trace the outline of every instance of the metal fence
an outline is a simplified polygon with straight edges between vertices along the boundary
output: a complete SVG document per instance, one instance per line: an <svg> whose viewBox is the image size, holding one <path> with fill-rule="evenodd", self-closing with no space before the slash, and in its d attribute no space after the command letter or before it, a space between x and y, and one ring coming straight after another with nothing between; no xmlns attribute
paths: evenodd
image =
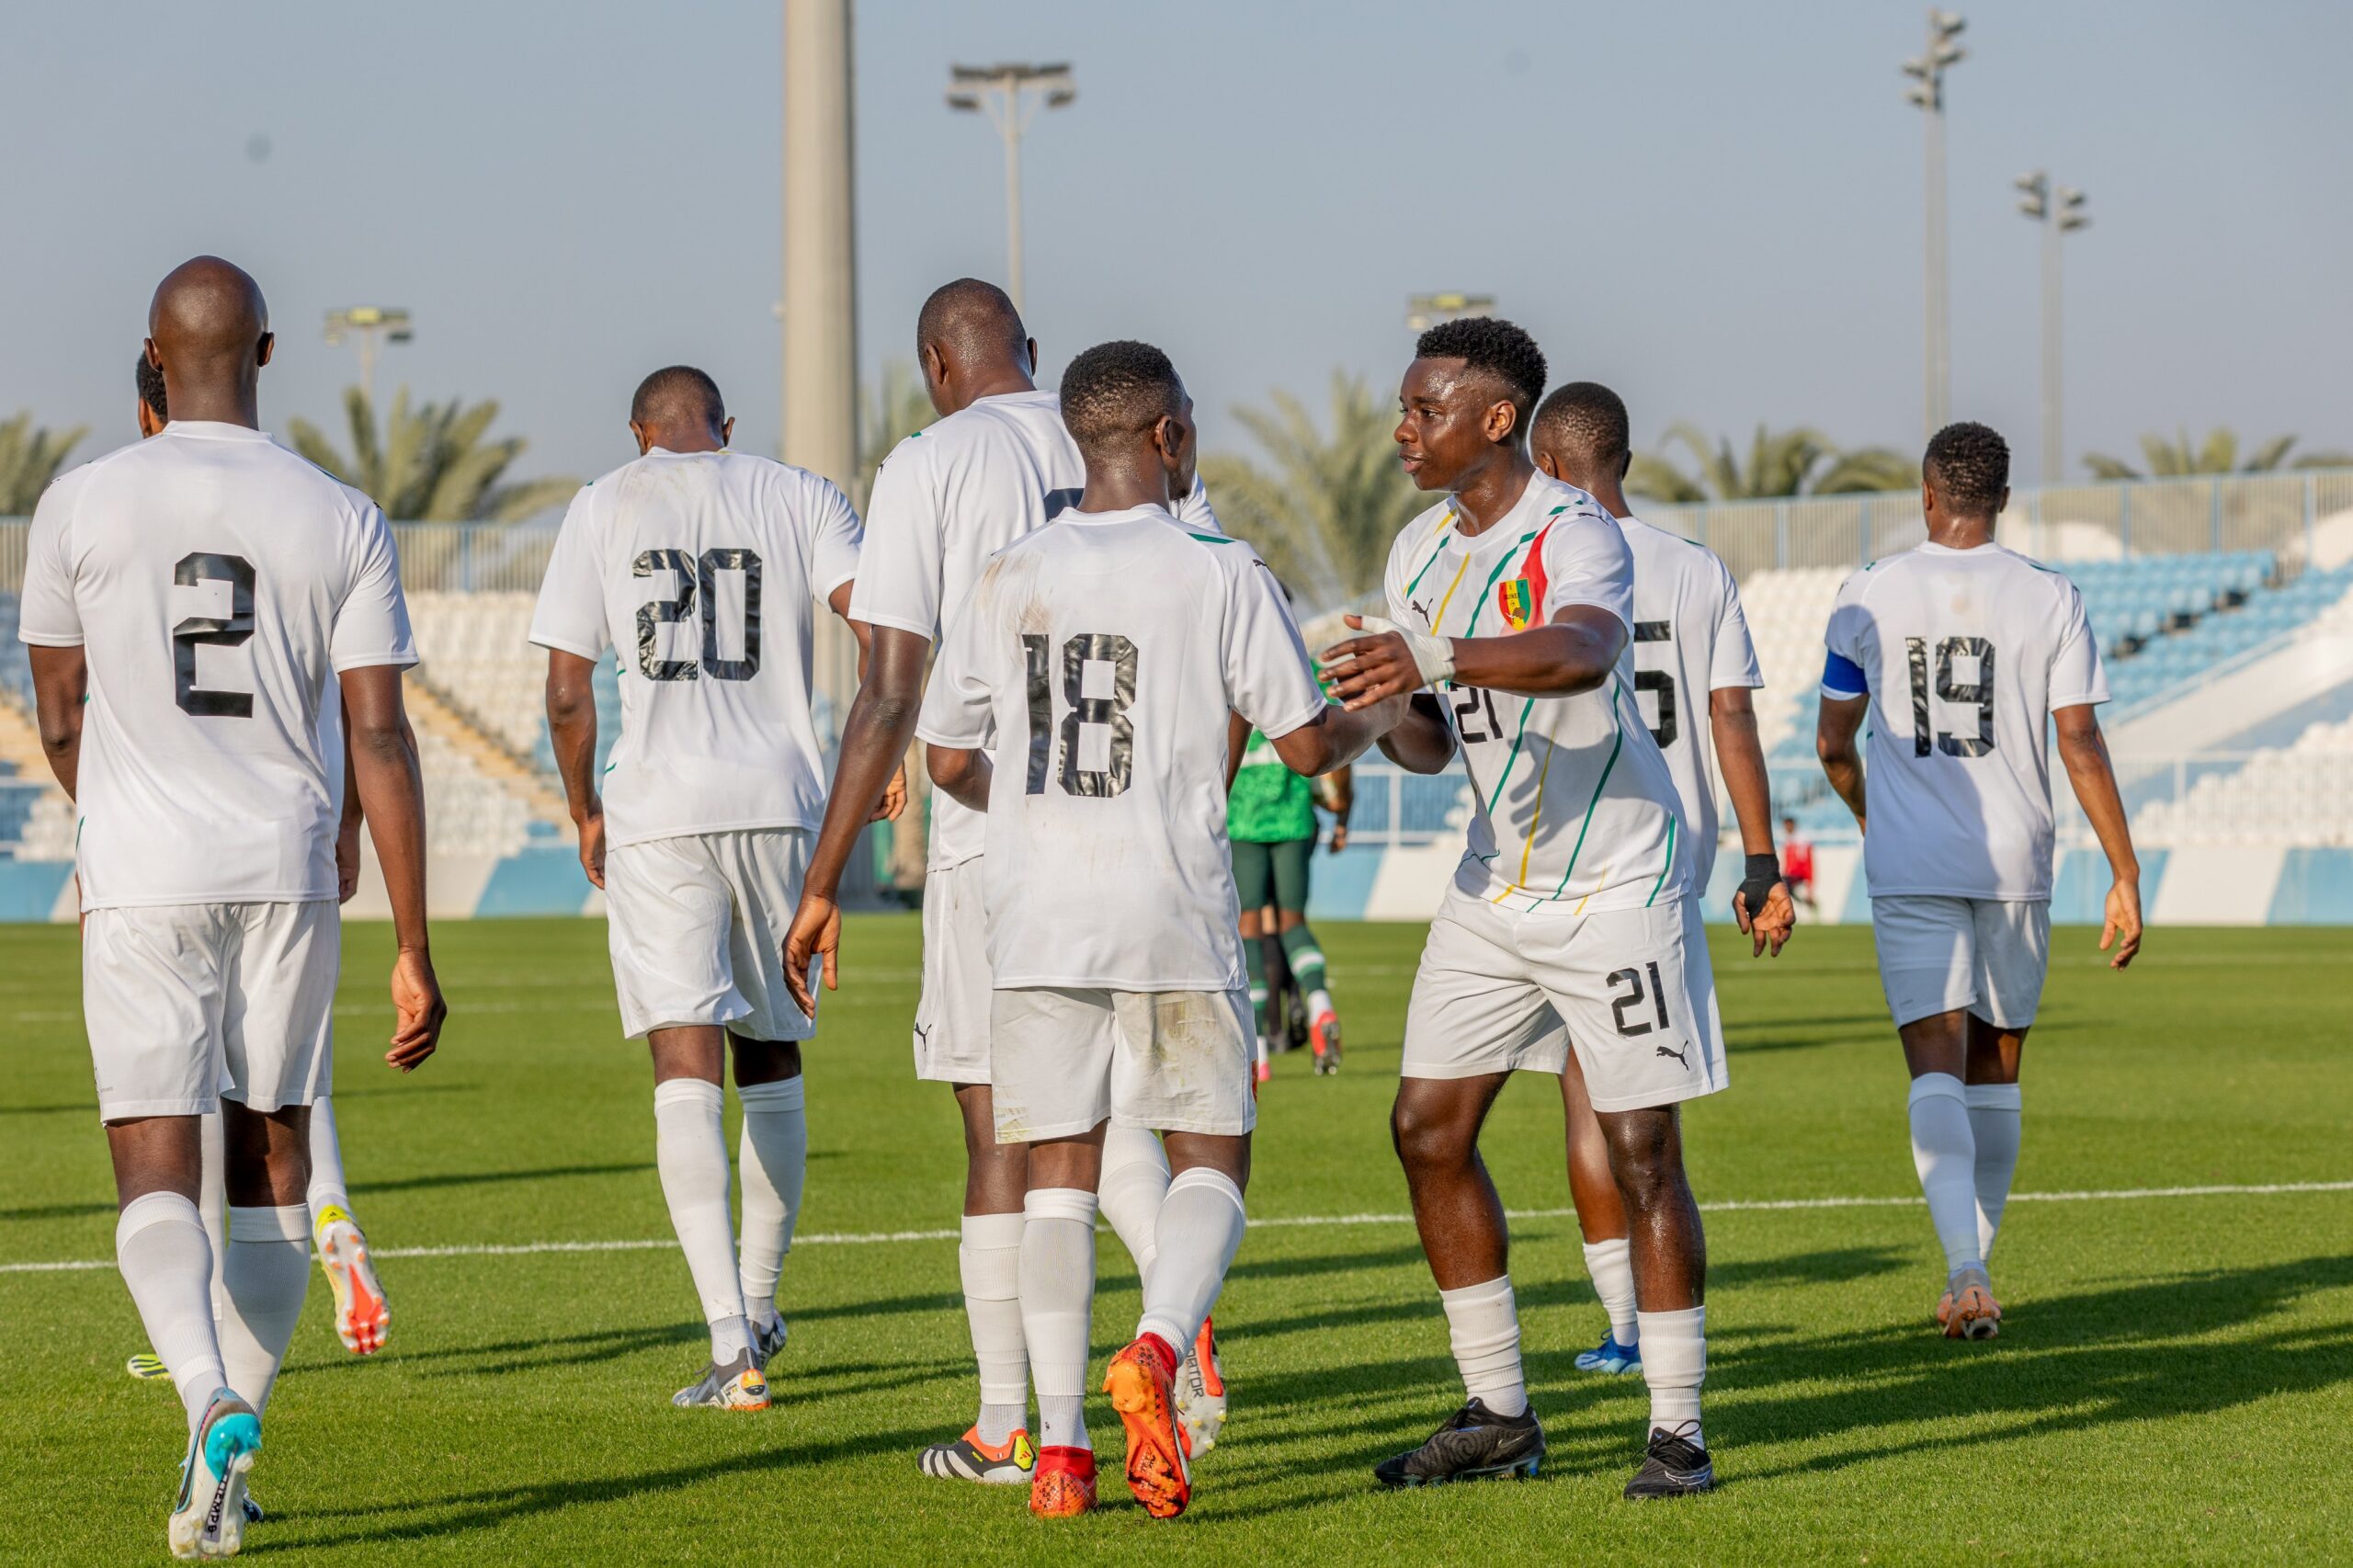
<svg viewBox="0 0 2353 1568"><path fill-rule="evenodd" d="M2214 551L2259 550L2273 551L2292 570L2311 559L2318 523L2353 509L2353 470L2332 469L2274 473L2153 480L2017 490L2000 525L2005 541L2035 555L2063 559L2094 554L2174 554ZM1853 566L1915 545L1926 536L1916 494L1908 492L1643 508L1643 519L1707 545L1724 559L1738 578L1767 569Z"/></svg>
<svg viewBox="0 0 2353 1568"><path fill-rule="evenodd" d="M2353 468L2020 489L2002 522L2003 538L2029 553L2063 559L2094 554L2168 554L2226 550L2266 550L2277 553L2292 572L2311 558L2318 524L2353 509ZM1916 494L1903 492L1643 508L1644 519L1711 546L1741 579L1767 569L1852 566L1910 547L1925 537ZM556 524L395 523L404 580L409 588L463 591L536 590L556 533ZM0 518L0 591L15 592L23 579L26 521Z"/></svg>

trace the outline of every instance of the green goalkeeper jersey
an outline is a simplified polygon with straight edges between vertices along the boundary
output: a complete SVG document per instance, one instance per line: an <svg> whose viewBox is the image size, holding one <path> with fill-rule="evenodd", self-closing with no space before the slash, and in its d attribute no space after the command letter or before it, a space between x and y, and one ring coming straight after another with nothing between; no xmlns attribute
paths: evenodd
<svg viewBox="0 0 2353 1568"><path fill-rule="evenodd" d="M1255 730L1251 732L1229 800L1229 838L1245 843L1278 843L1314 837L1317 830L1311 782L1288 768L1264 733Z"/></svg>

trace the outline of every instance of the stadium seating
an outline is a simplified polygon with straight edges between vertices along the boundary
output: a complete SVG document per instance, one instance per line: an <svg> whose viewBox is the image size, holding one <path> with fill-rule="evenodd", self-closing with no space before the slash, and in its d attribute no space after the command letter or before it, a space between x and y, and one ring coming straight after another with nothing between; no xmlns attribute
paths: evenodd
<svg viewBox="0 0 2353 1568"><path fill-rule="evenodd" d="M2257 753L2238 770L2201 777L2180 801L2161 801L2143 808L2134 817L2135 839L2166 846L2353 845L2353 719L2311 724L2292 745Z"/></svg>
<svg viewBox="0 0 2353 1568"><path fill-rule="evenodd" d="M15 593L0 592L0 701L13 694L28 711L34 700L27 648L18 638L18 597Z"/></svg>
<svg viewBox="0 0 2353 1568"><path fill-rule="evenodd" d="M409 596L410 613L423 664L417 674L455 708L513 755L530 756L540 748L544 733L545 654L527 642L534 596L528 592L482 592L421 591Z"/></svg>

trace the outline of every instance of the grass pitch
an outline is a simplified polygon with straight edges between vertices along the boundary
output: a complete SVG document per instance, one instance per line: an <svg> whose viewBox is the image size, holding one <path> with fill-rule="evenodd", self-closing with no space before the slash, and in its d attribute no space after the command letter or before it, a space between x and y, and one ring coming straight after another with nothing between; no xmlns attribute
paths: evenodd
<svg viewBox="0 0 2353 1568"><path fill-rule="evenodd" d="M1441 1317L1410 1225L1385 1126L1417 927L1323 928L1351 1047L1337 1080L1285 1059L1264 1096L1251 1207L1253 1229L1219 1308L1235 1411L1183 1521L1154 1524L1117 1482L1118 1418L1093 1401L1107 1509L1051 1528L1029 1518L1021 1493L926 1480L914 1452L969 1422L973 1392L951 1239L871 1239L955 1226L961 1164L949 1095L909 1075L918 935L912 916L852 921L843 982L811 1051L808 1206L781 1292L793 1332L765 1416L670 1409L705 1356L686 1268L674 1248L386 1257L392 1343L367 1361L340 1349L316 1276L254 1486L273 1516L247 1545L264 1562L923 1562L1068 1559L1441 1562L1599 1559L1634 1562L2332 1560L2353 1536L2341 1455L2353 1404L2353 1190L2014 1202L1995 1262L2008 1316L1993 1344L1948 1344L1929 1328L1941 1260L1916 1205L1748 1209L1760 1199L1914 1199L1900 1065L1861 929L1808 929L1778 964L1717 951L1733 1085L1688 1113L1693 1186L1711 1212L1709 1432L1722 1484L1712 1498L1635 1507L1617 1497L1643 1437L1643 1384L1573 1369L1602 1329L1565 1207L1557 1091L1525 1077L1500 1102L1486 1151L1516 1221L1514 1260L1533 1397L1552 1445L1541 1479L1394 1495L1374 1489L1370 1465L1419 1439L1460 1401ZM359 1217L380 1250L666 1239L643 1049L620 1040L599 923L447 924L438 953L454 1012L440 1057L409 1079L381 1065L388 932L357 926L348 936L336 1100ZM2028 1062L2023 1194L2343 1181L2353 1176L2347 1020L2353 947L2336 931L2159 931L2133 972L2107 973L2084 930L2064 930ZM52 1562L158 1561L183 1431L169 1389L122 1376L142 1336L112 1268L28 1272L24 1263L110 1258L114 1202L81 1033L74 932L0 929L0 1459L11 1481L0 1558ZM1131 1265L1105 1235L1093 1371L1129 1334L1138 1302Z"/></svg>

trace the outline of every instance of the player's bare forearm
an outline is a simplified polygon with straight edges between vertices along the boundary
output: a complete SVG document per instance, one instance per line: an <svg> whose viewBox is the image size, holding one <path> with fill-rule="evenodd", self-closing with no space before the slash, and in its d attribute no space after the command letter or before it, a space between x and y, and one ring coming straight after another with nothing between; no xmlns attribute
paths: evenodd
<svg viewBox="0 0 2353 1568"><path fill-rule="evenodd" d="M897 629L878 626L870 629L870 653L866 675L846 717L825 814L804 885L807 893L830 902L837 894L840 880L859 834L874 815L910 744L920 707L925 669L931 644L926 638Z"/></svg>
<svg viewBox="0 0 2353 1568"><path fill-rule="evenodd" d="M593 687L594 662L563 650L550 650L545 698L551 747L572 818L577 825L600 808L594 772L597 726Z"/></svg>
<svg viewBox="0 0 2353 1568"><path fill-rule="evenodd" d="M421 767L415 740L404 710L400 669L390 665L346 671L339 678L350 727L347 738L353 779L386 882L399 948L421 953L430 950L426 914L426 817Z"/></svg>
<svg viewBox="0 0 2353 1568"><path fill-rule="evenodd" d="M2088 705L2060 710L2055 716L2059 750L2075 794L2109 860L2114 879L2137 882L2140 869L2106 742L2092 710Z"/></svg>
<svg viewBox="0 0 2353 1568"><path fill-rule="evenodd" d="M1406 718L1408 711L1407 699L1402 695L1381 699L1367 707L1350 709L1330 702L1314 720L1280 736L1269 738L1278 755L1293 772L1313 778L1353 761Z"/></svg>
<svg viewBox="0 0 2353 1568"><path fill-rule="evenodd" d="M1242 764L1242 760L1252 727L1238 712L1229 712L1227 751L1224 783L1227 795L1231 796Z"/></svg>
<svg viewBox="0 0 2353 1568"><path fill-rule="evenodd" d="M973 748L962 748L926 744L926 767L933 786L969 809L985 813L993 778L993 762L987 752Z"/></svg>
<svg viewBox="0 0 2353 1568"><path fill-rule="evenodd" d="M1440 701L1434 695L1423 693L1409 698L1406 717L1381 737L1379 745L1383 755L1405 771L1427 776L1440 773L1452 762L1456 748L1455 733L1445 716Z"/></svg>
<svg viewBox="0 0 2353 1568"><path fill-rule="evenodd" d="M1771 817L1769 777L1748 687L1728 687L1710 694L1710 722L1719 769L1734 811L1745 854L1772 854L1775 850Z"/></svg>
<svg viewBox="0 0 2353 1568"><path fill-rule="evenodd" d="M1527 697L1560 697L1593 690L1608 678L1628 639L1624 625L1607 612L1579 606L1565 608L1552 623L1506 636L1454 639L1455 683Z"/></svg>
<svg viewBox="0 0 2353 1568"><path fill-rule="evenodd" d="M1870 701L1867 696L1849 699L1835 698L1825 693L1822 698L1817 732L1817 755L1828 781L1861 827L1866 824L1866 798L1864 775L1855 740Z"/></svg>
<svg viewBox="0 0 2353 1568"><path fill-rule="evenodd" d="M39 732L43 753L54 778L70 799L76 796L79 752L87 687L87 667L84 648L29 645L28 650L36 699Z"/></svg>

